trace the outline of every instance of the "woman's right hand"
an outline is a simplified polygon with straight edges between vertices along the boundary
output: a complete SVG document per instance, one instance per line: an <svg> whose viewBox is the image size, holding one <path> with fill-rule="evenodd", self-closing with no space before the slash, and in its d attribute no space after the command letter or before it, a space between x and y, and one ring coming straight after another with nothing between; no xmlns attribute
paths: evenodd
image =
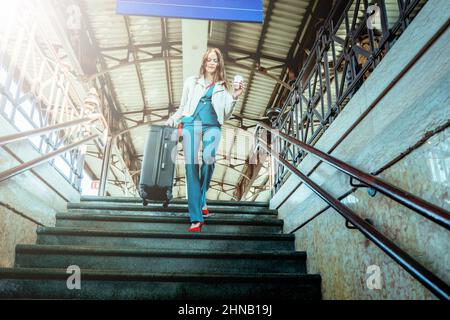
<svg viewBox="0 0 450 320"><path fill-rule="evenodd" d="M170 117L166 122L165 125L171 127L175 127L175 121L174 119Z"/></svg>

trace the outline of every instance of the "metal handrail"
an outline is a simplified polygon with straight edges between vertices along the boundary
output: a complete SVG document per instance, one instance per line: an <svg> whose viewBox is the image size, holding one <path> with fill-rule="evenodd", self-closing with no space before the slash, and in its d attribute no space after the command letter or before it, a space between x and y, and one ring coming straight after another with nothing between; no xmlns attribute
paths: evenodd
<svg viewBox="0 0 450 320"><path fill-rule="evenodd" d="M81 145L86 143L99 137L99 134L93 134L88 137L59 149L49 153L45 155L12 168L7 170L0 173L0 182L8 179L18 174L22 173L54 158Z"/></svg>
<svg viewBox="0 0 450 320"><path fill-rule="evenodd" d="M31 130L8 135L0 137L0 146L2 146L14 142L50 133L56 131L70 128L75 126L87 124L99 120L105 125L106 121L103 115L98 113L88 115L83 118L69 121ZM35 159L25 162L24 162L17 166L6 170L0 173L0 182L4 181L16 175L31 169L60 155L75 148L99 137L99 134L92 134L92 135L77 142L68 145Z"/></svg>
<svg viewBox="0 0 450 320"><path fill-rule="evenodd" d="M384 252L388 255L440 299L450 300L450 287L441 279L420 264L400 248L382 234L366 221L358 216L352 211L297 169L297 168L281 157L274 151L258 136L258 144L270 154L290 171L298 176L303 182L307 186L322 199L335 209L336 211L349 221L361 232Z"/></svg>
<svg viewBox="0 0 450 320"><path fill-rule="evenodd" d="M360 170L338 159L307 144L282 132L272 128L262 123L257 125L256 131L257 129L262 128L283 139L314 155L323 161L329 164L340 171L347 174L371 187L395 201L405 206L418 213L424 217L444 227L448 230L450 229L450 214L449 212L414 195L406 191L400 189L394 186Z"/></svg>
<svg viewBox="0 0 450 320"><path fill-rule="evenodd" d="M18 141L36 136L45 134L62 129L64 129L88 122L91 122L104 117L99 114L94 114L83 118L65 122L66 123L61 123L53 125L47 127L39 128L27 131L17 133L0 137L0 146L13 142Z"/></svg>

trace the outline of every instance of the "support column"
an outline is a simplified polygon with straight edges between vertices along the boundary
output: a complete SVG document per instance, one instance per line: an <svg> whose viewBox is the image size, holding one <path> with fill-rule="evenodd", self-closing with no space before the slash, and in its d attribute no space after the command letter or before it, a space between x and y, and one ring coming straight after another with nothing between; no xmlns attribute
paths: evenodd
<svg viewBox="0 0 450 320"><path fill-rule="evenodd" d="M202 20L182 19L182 39L183 61L183 82L189 77L198 74L198 70L201 63L203 54L207 51L208 33L208 21Z"/></svg>

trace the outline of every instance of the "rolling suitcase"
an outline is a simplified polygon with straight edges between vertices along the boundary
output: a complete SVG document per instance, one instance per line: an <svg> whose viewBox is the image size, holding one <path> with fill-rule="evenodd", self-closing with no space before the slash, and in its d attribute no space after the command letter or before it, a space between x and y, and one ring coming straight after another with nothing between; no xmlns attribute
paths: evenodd
<svg viewBox="0 0 450 320"><path fill-rule="evenodd" d="M143 201L144 206L148 205L148 201L163 201L163 206L167 207L169 202L172 198L172 189L175 170L175 162L177 138L177 129L173 127L153 125L149 127L149 131L146 139L143 158L141 168L139 190L140 195Z"/></svg>

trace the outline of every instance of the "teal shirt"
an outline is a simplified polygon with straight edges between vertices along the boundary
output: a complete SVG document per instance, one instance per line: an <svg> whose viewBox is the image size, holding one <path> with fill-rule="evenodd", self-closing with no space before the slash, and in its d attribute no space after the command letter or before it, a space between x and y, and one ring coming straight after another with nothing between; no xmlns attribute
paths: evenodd
<svg viewBox="0 0 450 320"><path fill-rule="evenodd" d="M185 125L193 124L194 121L201 121L203 125L220 126L220 123L218 122L217 115L213 107L212 102L212 96L215 85L211 85L209 88L200 100L193 115L188 117L184 116L181 121Z"/></svg>

